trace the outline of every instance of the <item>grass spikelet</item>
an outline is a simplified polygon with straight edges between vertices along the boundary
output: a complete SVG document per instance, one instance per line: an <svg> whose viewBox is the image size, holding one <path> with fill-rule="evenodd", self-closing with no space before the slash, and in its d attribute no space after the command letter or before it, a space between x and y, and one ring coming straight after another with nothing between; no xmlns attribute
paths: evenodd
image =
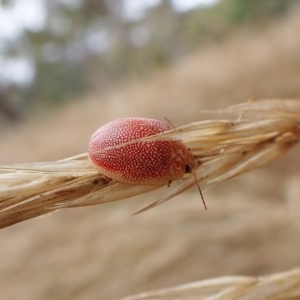
<svg viewBox="0 0 300 300"><path fill-rule="evenodd" d="M231 276L216 278L190 283L183 285L151 292L145 293L139 295L127 297L119 300L156 300L179 299L185 300L196 299L223 300L264 300L262 299L275 300L283 299L288 300L294 300L299 299L300 268L289 271L260 277Z"/></svg>
<svg viewBox="0 0 300 300"><path fill-rule="evenodd" d="M268 99L264 100L254 100L214 112L223 115L233 115L232 119L218 120L208 120L188 124L154 136L144 138L138 141L151 141L163 139L180 139L190 148L194 156L196 168L195 173L198 182L206 188L211 188L223 182L259 168L283 155L290 149L297 144L300 136L299 122L300 118L300 101L285 99ZM115 181L107 182L102 174L95 170L89 162L86 154L82 154L59 161L40 163L27 163L0 167L0 229L59 209L100 204L124 199L151 191L161 186L143 186L127 184ZM195 177L186 177L182 182L161 199L140 211L144 211L161 204L195 184Z"/></svg>

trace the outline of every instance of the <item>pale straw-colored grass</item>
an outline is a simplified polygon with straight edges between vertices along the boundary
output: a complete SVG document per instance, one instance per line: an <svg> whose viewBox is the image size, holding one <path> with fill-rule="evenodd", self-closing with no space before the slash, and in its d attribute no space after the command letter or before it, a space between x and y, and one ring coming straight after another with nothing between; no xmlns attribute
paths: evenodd
<svg viewBox="0 0 300 300"><path fill-rule="evenodd" d="M285 272L259 277L231 276L216 278L186 284L174 287L146 293L121 299L122 300L173 300L177 299L184 300L267 300L294 300L299 299L300 291L300 268Z"/></svg>
<svg viewBox="0 0 300 300"><path fill-rule="evenodd" d="M265 100L254 100L217 111L218 116L222 116L223 120L210 120L192 123L174 129L170 131L143 139L135 142L165 139L180 139L190 148L193 153L195 161L195 174L202 188L210 188L225 181L261 167L286 153L290 149L297 144L300 136L299 122L300 118L300 101L285 99L269 99ZM91 166L86 154L76 156L55 162L14 164L0 167L0 229L59 209L100 204L124 199L159 188L159 186L132 185L114 181L107 183L103 176ZM141 211L152 208L166 201L195 184L195 176L187 176L164 197ZM234 115L232 119L227 119L230 115Z"/></svg>

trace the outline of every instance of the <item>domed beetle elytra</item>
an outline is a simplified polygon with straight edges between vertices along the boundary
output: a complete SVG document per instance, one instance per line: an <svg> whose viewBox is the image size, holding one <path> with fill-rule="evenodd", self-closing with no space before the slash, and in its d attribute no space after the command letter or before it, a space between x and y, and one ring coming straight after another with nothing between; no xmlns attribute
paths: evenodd
<svg viewBox="0 0 300 300"><path fill-rule="evenodd" d="M131 184L152 185L170 185L172 181L182 179L185 173L193 173L198 188L205 208L207 209L203 196L194 172L194 161L192 153L180 140L139 141L131 143L130 142L164 132L172 129L170 125L162 121L144 118L133 117L119 119L108 123L99 128L91 137L88 147L88 155L91 162L95 168L108 178ZM118 147L114 146L121 145Z"/></svg>

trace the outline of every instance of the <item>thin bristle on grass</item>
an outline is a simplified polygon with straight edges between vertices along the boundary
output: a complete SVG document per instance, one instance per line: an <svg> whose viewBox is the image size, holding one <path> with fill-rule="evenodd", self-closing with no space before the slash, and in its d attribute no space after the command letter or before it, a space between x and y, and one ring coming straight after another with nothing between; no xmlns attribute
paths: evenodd
<svg viewBox="0 0 300 300"><path fill-rule="evenodd" d="M298 143L300 132L299 124L300 116L300 101L285 99L269 99L265 100L254 100L214 112L223 115L233 114L233 119L217 120L206 120L185 125L157 135L130 142L151 141L163 139L182 140L192 151L195 161L195 176L188 176L177 186L161 199L138 212L142 212L159 205L192 186L196 183L194 178L206 188L210 188L230 179L259 168L281 156ZM108 183L104 176L92 167L86 153L55 162L34 163L0 166L0 229L59 209L100 204L124 199L151 191L161 186L132 185L119 182L113 180Z"/></svg>

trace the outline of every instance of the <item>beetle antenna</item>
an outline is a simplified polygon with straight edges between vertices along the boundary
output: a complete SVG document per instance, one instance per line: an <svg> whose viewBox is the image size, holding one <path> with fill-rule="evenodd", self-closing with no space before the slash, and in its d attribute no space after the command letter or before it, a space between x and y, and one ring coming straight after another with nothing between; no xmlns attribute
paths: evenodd
<svg viewBox="0 0 300 300"><path fill-rule="evenodd" d="M204 206L205 210L207 210L207 208L202 192L199 184L197 180L196 175L193 169L192 172L192 173L194 177L196 186L197 186L199 192Z"/></svg>

